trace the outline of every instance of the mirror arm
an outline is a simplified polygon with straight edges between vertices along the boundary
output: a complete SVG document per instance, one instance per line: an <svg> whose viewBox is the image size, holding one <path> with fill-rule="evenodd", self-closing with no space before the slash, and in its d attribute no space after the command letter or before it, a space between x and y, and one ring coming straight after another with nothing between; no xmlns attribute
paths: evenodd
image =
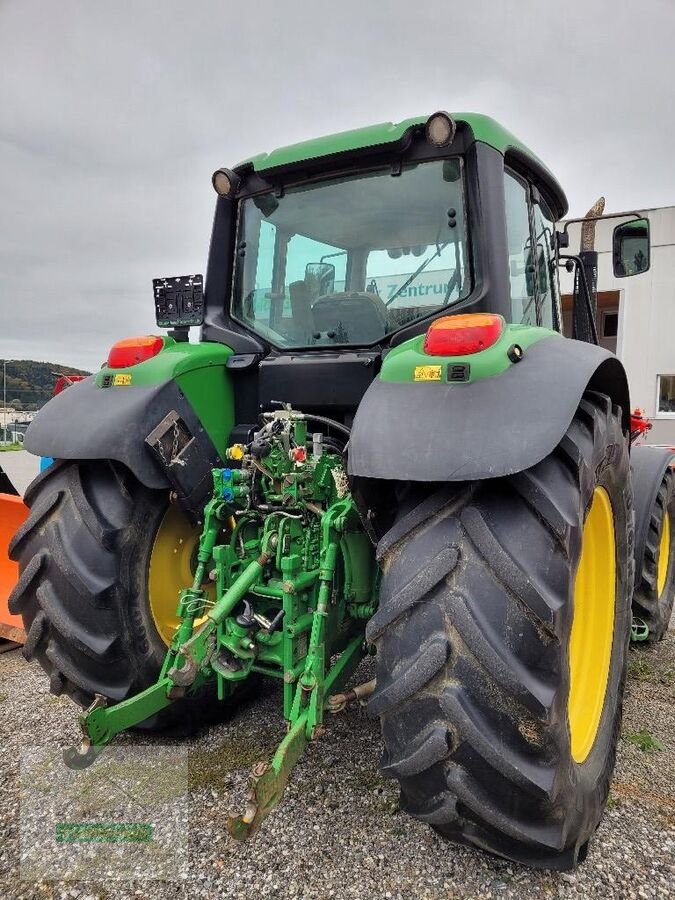
<svg viewBox="0 0 675 900"><path fill-rule="evenodd" d="M620 218L628 218L629 221L637 219L638 220L644 218L644 215L635 211L627 211L615 213L605 214L597 216L586 216L579 218L566 219L563 229L560 233L568 235L568 227L572 224L577 224L592 221L596 221Z"/></svg>

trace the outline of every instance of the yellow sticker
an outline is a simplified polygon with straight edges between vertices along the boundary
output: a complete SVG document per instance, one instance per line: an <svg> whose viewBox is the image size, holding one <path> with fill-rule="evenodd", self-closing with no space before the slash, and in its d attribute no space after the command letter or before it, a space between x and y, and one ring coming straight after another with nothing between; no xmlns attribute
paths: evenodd
<svg viewBox="0 0 675 900"><path fill-rule="evenodd" d="M129 386L132 382L132 374L116 374L113 378L113 386Z"/></svg>
<svg viewBox="0 0 675 900"><path fill-rule="evenodd" d="M423 365L421 366L416 366L414 370L414 381L442 381L442 365Z"/></svg>

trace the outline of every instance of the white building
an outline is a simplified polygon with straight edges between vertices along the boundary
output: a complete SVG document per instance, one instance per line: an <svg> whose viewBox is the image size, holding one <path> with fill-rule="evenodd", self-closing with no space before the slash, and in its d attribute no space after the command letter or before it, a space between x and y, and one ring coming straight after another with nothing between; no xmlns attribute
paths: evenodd
<svg viewBox="0 0 675 900"><path fill-rule="evenodd" d="M653 427L646 437L647 443L675 445L675 206L637 211L650 221L650 267L648 271L631 277L614 278L612 258L612 236L614 228L624 219L611 219L597 223L595 247L598 252L598 332L601 345L617 353L626 368L629 382L632 408L639 407L653 422ZM571 333L571 296L574 277L561 270L565 333ZM570 225L570 248L564 252L577 253L579 249L580 225Z"/></svg>

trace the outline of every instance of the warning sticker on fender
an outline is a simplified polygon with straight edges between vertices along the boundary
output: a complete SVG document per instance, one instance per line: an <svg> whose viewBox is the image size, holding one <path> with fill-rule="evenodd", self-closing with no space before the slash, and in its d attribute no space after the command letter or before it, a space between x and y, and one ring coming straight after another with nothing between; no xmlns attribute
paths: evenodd
<svg viewBox="0 0 675 900"><path fill-rule="evenodd" d="M442 381L442 365L423 365L421 366L416 366L413 374L414 381Z"/></svg>

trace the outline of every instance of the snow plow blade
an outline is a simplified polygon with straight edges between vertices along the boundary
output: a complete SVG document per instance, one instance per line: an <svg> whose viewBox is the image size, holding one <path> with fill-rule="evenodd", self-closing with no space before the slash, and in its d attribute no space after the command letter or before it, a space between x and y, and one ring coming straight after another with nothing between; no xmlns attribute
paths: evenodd
<svg viewBox="0 0 675 900"><path fill-rule="evenodd" d="M18 577L18 565L9 559L8 549L11 539L28 515L28 509L5 473L0 466L0 638L18 643L25 643L25 635L21 617L10 613L8 606L9 597Z"/></svg>

